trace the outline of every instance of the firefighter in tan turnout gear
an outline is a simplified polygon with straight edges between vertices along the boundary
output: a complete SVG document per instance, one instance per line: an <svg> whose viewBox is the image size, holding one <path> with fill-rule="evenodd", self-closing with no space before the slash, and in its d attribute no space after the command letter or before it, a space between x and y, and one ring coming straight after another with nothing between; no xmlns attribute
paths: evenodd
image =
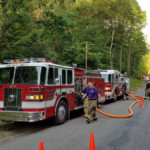
<svg viewBox="0 0 150 150"><path fill-rule="evenodd" d="M86 118L87 123L89 123L94 120L95 121L97 120L96 111L97 105L97 101L99 97L102 103L103 99L102 98L100 95L98 90L97 89L96 87L95 89L95 83L89 83L89 87L86 91L85 95L82 97L84 99L87 95L88 99L89 106L88 109L88 114Z"/></svg>
<svg viewBox="0 0 150 150"><path fill-rule="evenodd" d="M84 102L84 117L86 118L88 115L88 109L89 105L88 98L86 95ZM84 95L89 88L89 87L91 83L92 82L88 82L88 85L86 86L85 87L82 91L82 95Z"/></svg>
<svg viewBox="0 0 150 150"><path fill-rule="evenodd" d="M145 94L145 98L147 101L148 97L150 97L150 80L149 80L146 85Z"/></svg>

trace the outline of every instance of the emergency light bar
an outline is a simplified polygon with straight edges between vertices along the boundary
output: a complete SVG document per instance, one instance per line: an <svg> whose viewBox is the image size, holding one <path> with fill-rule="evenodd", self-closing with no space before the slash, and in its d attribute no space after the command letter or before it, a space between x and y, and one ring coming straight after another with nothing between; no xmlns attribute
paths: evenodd
<svg viewBox="0 0 150 150"><path fill-rule="evenodd" d="M98 74L100 73L96 70L87 70L86 69L85 74Z"/></svg>
<svg viewBox="0 0 150 150"><path fill-rule="evenodd" d="M72 63L72 67L75 68L77 67L77 64L76 63Z"/></svg>
<svg viewBox="0 0 150 150"><path fill-rule="evenodd" d="M100 73L98 71L94 70L86 70L84 75L89 76L93 76L100 77Z"/></svg>
<svg viewBox="0 0 150 150"><path fill-rule="evenodd" d="M101 70L101 72L109 72L106 70Z"/></svg>
<svg viewBox="0 0 150 150"><path fill-rule="evenodd" d="M28 58L26 59L20 59L8 60L4 60L4 63L7 64L12 64L21 63L25 63L38 62L46 62L46 59L44 58Z"/></svg>

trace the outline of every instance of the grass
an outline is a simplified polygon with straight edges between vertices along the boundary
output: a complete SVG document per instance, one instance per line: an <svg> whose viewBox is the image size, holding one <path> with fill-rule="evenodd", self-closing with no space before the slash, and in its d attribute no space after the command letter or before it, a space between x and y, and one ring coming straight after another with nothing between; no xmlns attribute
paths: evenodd
<svg viewBox="0 0 150 150"><path fill-rule="evenodd" d="M137 88L141 86L145 83L142 79L136 79L132 77L130 79L130 90L133 91Z"/></svg>
<svg viewBox="0 0 150 150"><path fill-rule="evenodd" d="M12 129L12 125L7 125L9 124L0 122L0 138L4 136L5 136L5 132L10 130L11 127Z"/></svg>
<svg viewBox="0 0 150 150"><path fill-rule="evenodd" d="M14 125L14 123L4 123L0 121L0 139L4 137L9 133L15 130L16 130L17 126Z"/></svg>

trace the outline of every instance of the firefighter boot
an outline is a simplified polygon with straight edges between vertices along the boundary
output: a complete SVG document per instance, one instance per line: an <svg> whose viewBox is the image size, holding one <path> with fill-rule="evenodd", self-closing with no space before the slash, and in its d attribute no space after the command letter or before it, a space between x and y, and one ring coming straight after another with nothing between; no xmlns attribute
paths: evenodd
<svg viewBox="0 0 150 150"><path fill-rule="evenodd" d="M146 95L144 99L147 100L148 100L148 97Z"/></svg>
<svg viewBox="0 0 150 150"><path fill-rule="evenodd" d="M83 117L83 118L87 118L88 116L88 114L84 114Z"/></svg>
<svg viewBox="0 0 150 150"><path fill-rule="evenodd" d="M86 117L86 122L89 123L92 121L92 118L89 116Z"/></svg>
<svg viewBox="0 0 150 150"><path fill-rule="evenodd" d="M96 107L93 114L93 121L97 121L98 117L97 119L96 111Z"/></svg>
<svg viewBox="0 0 150 150"><path fill-rule="evenodd" d="M127 101L129 98L129 96L126 96Z"/></svg>
<svg viewBox="0 0 150 150"><path fill-rule="evenodd" d="M97 119L97 116L94 116L93 119L95 121L97 121L98 117Z"/></svg>

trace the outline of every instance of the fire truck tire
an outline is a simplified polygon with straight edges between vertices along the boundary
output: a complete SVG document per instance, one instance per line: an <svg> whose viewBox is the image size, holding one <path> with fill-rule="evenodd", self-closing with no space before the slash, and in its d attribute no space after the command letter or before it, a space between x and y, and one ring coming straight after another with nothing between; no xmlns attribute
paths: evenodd
<svg viewBox="0 0 150 150"><path fill-rule="evenodd" d="M60 101L58 104L56 111L55 122L57 125L63 124L67 119L67 115L68 114L67 110L68 112L67 105L64 101Z"/></svg>
<svg viewBox="0 0 150 150"><path fill-rule="evenodd" d="M117 93L115 91L114 95L114 99L113 97L114 102L117 101L118 97L117 98Z"/></svg>

